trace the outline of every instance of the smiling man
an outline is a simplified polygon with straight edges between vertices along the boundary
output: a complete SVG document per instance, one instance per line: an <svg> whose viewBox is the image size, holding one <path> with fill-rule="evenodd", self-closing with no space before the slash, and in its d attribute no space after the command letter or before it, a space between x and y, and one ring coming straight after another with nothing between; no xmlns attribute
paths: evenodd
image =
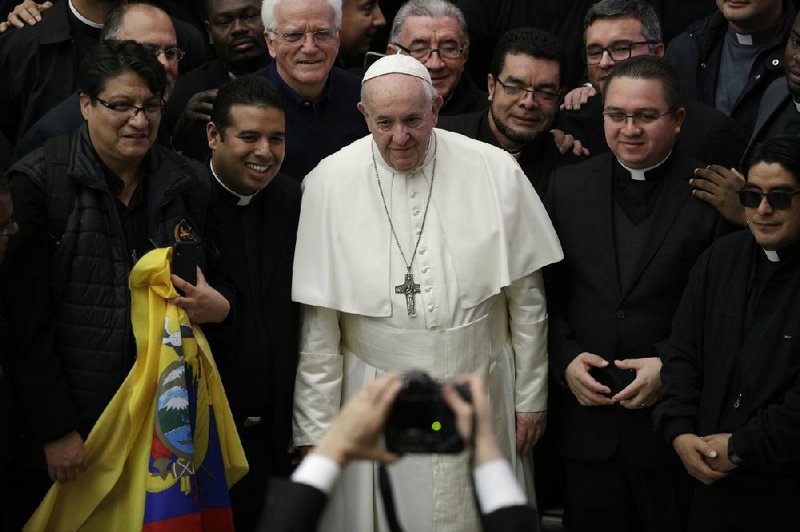
<svg viewBox="0 0 800 532"><path fill-rule="evenodd" d="M413 57L397 54L378 59L366 72L359 106L371 133L322 161L305 180L291 295L304 306L294 410L294 444L301 447L317 444L343 403L366 384L385 372L426 371L439 381L451 381L459 372L486 375L499 444L522 486L532 493L528 453L545 429L547 402L546 316L541 267L560 259L560 247L538 197L511 156L497 147L435 128L442 99L434 88L427 69ZM465 456L421 455L400 461L392 470L399 517L406 530L468 532L481 529L470 488ZM376 508L380 497L374 463L351 464L335 492L323 531L385 530L385 518Z"/></svg>
<svg viewBox="0 0 800 532"><path fill-rule="evenodd" d="M274 63L259 73L276 83L286 99L287 144L283 171L299 181L324 158L367 133L363 120L357 110L359 83L357 76L333 66L339 49L342 14L342 0L265 0L261 8L268 48Z"/></svg>
<svg viewBox="0 0 800 532"><path fill-rule="evenodd" d="M560 79L561 46L556 37L547 32L530 28L520 28L505 33L496 44L488 80L490 106L489 110L441 118L439 123L441 128L459 133L503 148L513 155L539 195L544 197L552 170L562 165L578 162L571 154L561 155L550 132L556 113L561 92Z"/></svg>
<svg viewBox="0 0 800 532"><path fill-rule="evenodd" d="M295 180L279 173L284 157L286 136L284 99L275 85L262 77L245 76L221 86L207 127L208 143L212 153L209 165L212 193L209 210L209 236L217 245L223 270L236 289L236 335L222 335L209 329L208 335L251 471L231 491L231 505L237 530L254 530L257 524L269 476L287 476L291 468L287 451L291 434L292 393L297 360L298 308L291 300L292 265L300 205L300 186Z"/></svg>
<svg viewBox="0 0 800 532"><path fill-rule="evenodd" d="M689 531L768 530L787 531L800 529L800 517L795 509L800 493L796 479L800 474L800 349L799 340L800 284L800 139L793 137L775 137L756 147L746 165L747 181L739 194L750 228L719 240L702 256L693 269L678 310L662 372L665 398L653 416L667 444L673 447L690 475L696 479Z"/></svg>
<svg viewBox="0 0 800 532"><path fill-rule="evenodd" d="M545 202L564 250L565 261L555 266L548 279L550 377L561 386L551 387L550 428L556 450L564 457L566 474L566 517L575 532L602 530L645 532L683 530L687 512L686 489L688 480L652 431L650 420L651 407L659 400L662 342L669 337L671 321L690 268L699 255L727 226L712 207L691 195L688 183L698 162L673 149L685 115L677 74L663 59L641 55L616 66L605 83L604 130L610 152L554 172Z"/></svg>

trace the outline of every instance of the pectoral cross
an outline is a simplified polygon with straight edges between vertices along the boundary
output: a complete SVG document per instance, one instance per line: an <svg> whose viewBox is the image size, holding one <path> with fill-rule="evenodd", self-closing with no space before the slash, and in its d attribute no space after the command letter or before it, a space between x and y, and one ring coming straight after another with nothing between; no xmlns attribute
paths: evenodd
<svg viewBox="0 0 800 532"><path fill-rule="evenodd" d="M405 294L408 316L412 318L416 317L415 304L415 294L420 293L420 285L415 283L414 284L413 275L410 271L405 274L405 280L403 284L395 286L395 294Z"/></svg>

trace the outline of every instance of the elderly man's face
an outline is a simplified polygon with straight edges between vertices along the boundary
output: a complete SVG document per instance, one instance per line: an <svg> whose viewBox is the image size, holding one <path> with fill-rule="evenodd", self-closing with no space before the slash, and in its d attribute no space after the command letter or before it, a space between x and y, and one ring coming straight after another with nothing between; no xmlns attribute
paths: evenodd
<svg viewBox="0 0 800 532"><path fill-rule="evenodd" d="M745 207L745 214L749 228L759 245L769 250L779 250L800 241L800 200L797 195L792 197L790 207L783 210L775 209L769 202L766 197L762 197L757 208ZM796 192L800 189L796 178L788 170L778 163L759 162L750 168L744 189L765 193L773 191Z"/></svg>
<svg viewBox="0 0 800 532"><path fill-rule="evenodd" d="M650 55L663 56L664 45L660 43L654 45L644 44L645 39L640 20L630 17L621 17L619 18L597 19L586 29L585 38L585 52L587 59L587 72L589 80L598 92L603 92L606 79L617 62L613 59L608 51L602 51L600 56L593 59L593 50L610 49L616 49L618 54L629 57L644 55Z"/></svg>
<svg viewBox="0 0 800 532"><path fill-rule="evenodd" d="M162 101L159 95L153 94L145 80L135 73L127 71L107 79L103 89L94 100L84 93L80 94L81 112L88 125L89 135L93 146L103 161L107 164L111 161L116 163L138 165L155 141L163 110Z"/></svg>
<svg viewBox="0 0 800 532"><path fill-rule="evenodd" d="M339 34L335 24L335 15L333 10L325 0L307 0L303 1L284 1L275 8L276 28L266 28L266 36L270 54L275 60L277 69L282 79L291 87L300 93L304 92L304 88L315 87L325 83L338 53L339 41ZM300 32L306 32L299 40L293 41ZM318 32L315 37L311 32Z"/></svg>
<svg viewBox="0 0 800 532"><path fill-rule="evenodd" d="M685 113L684 109L670 110L664 97L662 84L660 80L619 77L612 80L606 91L604 110L604 124L606 140L610 149L623 164L632 169L643 169L656 165L665 159L671 151L682 124Z"/></svg>
<svg viewBox="0 0 800 532"><path fill-rule="evenodd" d="M168 58L164 51L177 48L177 37L171 20L164 12L146 5L142 5L130 9L125 15L115 36L116 40L132 40L151 48L156 52L158 61L164 66L167 79L167 87L165 93L165 100L171 95L179 72L179 61L178 57Z"/></svg>
<svg viewBox="0 0 800 532"><path fill-rule="evenodd" d="M423 81L416 77L400 74L389 74L366 81L365 101L358 103L359 109L365 117L369 129L385 162L394 169L401 172L411 171L424 161L430 136L438 118L438 111L441 104L441 97L437 96L433 102L429 101L422 85Z"/></svg>
<svg viewBox="0 0 800 532"><path fill-rule="evenodd" d="M344 52L351 55L363 55L369 50L373 39L378 29L386 25L386 21L377 0L344 0L343 5L341 36L341 47Z"/></svg>
<svg viewBox="0 0 800 532"><path fill-rule="evenodd" d="M487 78L490 101L489 125L505 148L518 149L523 145L530 142L541 132L549 129L553 122L557 107L560 76L560 68L557 61L538 58L523 54L509 54L505 58L502 70L496 80L490 73Z"/></svg>
<svg viewBox="0 0 800 532"><path fill-rule="evenodd" d="M229 188L242 195L252 194L266 187L277 174L283 161L285 152L285 116L283 111L273 107L245 105L232 105L229 112L230 123L224 132L219 131L214 123L210 122L207 127L209 146L212 151L212 164L217 175Z"/></svg>
<svg viewBox="0 0 800 532"><path fill-rule="evenodd" d="M257 0L210 0L210 7L206 24L208 31L218 59L227 65L236 65L244 63L254 63L266 57L266 45L263 38L264 28L260 10L261 2Z"/></svg>
<svg viewBox="0 0 800 532"><path fill-rule="evenodd" d="M410 54L423 63L429 71L434 87L439 95L446 100L451 94L461 79L468 56L468 47L466 43L466 36L462 35L458 21L452 17L440 17L412 16L407 18L395 43L408 50ZM390 44L387 48L390 53L396 53L399 49L394 45Z"/></svg>

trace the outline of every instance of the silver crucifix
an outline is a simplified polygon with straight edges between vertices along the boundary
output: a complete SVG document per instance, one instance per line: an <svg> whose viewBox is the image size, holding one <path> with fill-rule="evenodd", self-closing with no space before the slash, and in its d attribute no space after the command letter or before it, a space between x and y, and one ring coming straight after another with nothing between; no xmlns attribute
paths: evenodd
<svg viewBox="0 0 800 532"><path fill-rule="evenodd" d="M404 294L406 298L408 316L412 318L416 317L415 304L415 294L420 293L420 285L415 283L414 282L412 273L405 273L405 280L403 284L395 286L395 293L400 294Z"/></svg>

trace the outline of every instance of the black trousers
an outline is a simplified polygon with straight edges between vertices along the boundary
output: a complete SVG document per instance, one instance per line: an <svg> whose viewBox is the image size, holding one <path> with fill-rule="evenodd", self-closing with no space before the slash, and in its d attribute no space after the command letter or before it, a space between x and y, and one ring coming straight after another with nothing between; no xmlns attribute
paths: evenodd
<svg viewBox="0 0 800 532"><path fill-rule="evenodd" d="M689 520L689 532L800 532L800 475L775 477L767 476L756 477L734 473L708 487L696 481Z"/></svg>
<svg viewBox="0 0 800 532"><path fill-rule="evenodd" d="M617 453L608 461L588 462L565 459L566 498L565 513L565 528L571 532L684 532L691 496L691 478L684 472L677 469L652 469L639 467L626 463Z"/></svg>

